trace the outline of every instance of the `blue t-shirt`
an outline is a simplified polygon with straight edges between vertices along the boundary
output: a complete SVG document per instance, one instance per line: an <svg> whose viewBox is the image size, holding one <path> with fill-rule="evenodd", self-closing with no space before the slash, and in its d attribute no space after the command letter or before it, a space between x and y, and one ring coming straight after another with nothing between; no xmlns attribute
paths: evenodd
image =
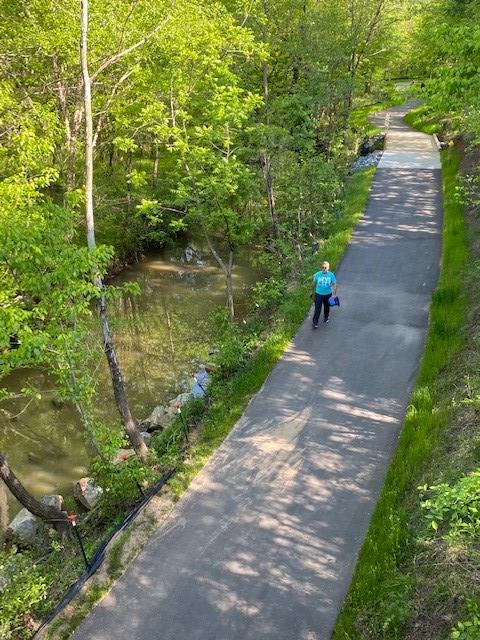
<svg viewBox="0 0 480 640"><path fill-rule="evenodd" d="M321 271L314 274L313 279L314 284L315 282L315 293L322 295L330 295L332 292L332 284L336 283L336 279L334 274L330 271L324 272Z"/></svg>

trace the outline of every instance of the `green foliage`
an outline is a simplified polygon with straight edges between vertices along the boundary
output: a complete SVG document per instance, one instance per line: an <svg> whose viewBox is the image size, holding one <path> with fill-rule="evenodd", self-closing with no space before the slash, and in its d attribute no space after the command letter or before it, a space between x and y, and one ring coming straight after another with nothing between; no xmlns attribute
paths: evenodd
<svg viewBox="0 0 480 640"><path fill-rule="evenodd" d="M0 142L0 198L2 202L0 213L0 235L2 239L0 250L0 380L14 369L33 366L42 366L53 372L59 384L62 399L72 399L89 404L93 391L90 375L84 366L95 355L87 349L85 319L91 315L92 305L98 296L98 290L91 282L92 271L96 266L103 274L112 256L110 249L102 246L93 254L78 242L77 213L68 207L57 205L46 192L52 185L58 174L53 165L52 150L56 121L44 108L31 101L17 110L7 91L4 109L6 128ZM10 348L11 335L15 337L17 344L15 349Z"/></svg>
<svg viewBox="0 0 480 640"><path fill-rule="evenodd" d="M424 4L421 13L421 20L415 33L416 54L413 62L419 75L426 78L424 93L429 104L438 112L447 116L453 129L463 128L464 132L469 132L478 141L480 132L478 118L479 94L479 79L477 71L480 63L480 50L478 32L480 9L478 2L467 2L459 3L454 0L438 0Z"/></svg>
<svg viewBox="0 0 480 640"><path fill-rule="evenodd" d="M280 277L270 276L256 283L253 288L253 297L255 306L260 309L265 309L271 307L280 301L283 297L284 284Z"/></svg>
<svg viewBox="0 0 480 640"><path fill-rule="evenodd" d="M102 517L108 519L117 514L119 510L138 500L143 495L140 487L147 486L156 479L157 474L152 466L142 464L136 455L131 455L124 460L113 463L113 450L110 458L97 456L91 464L94 477L99 485L105 489L98 506L98 510Z"/></svg>
<svg viewBox="0 0 480 640"><path fill-rule="evenodd" d="M342 184L338 173L332 164L323 159L320 155L313 155L309 157L299 157L294 153L283 153L278 162L277 194L280 203L279 212L281 219L281 235L283 243L287 244L292 250L300 250L300 256L304 255L305 247L310 247L313 239L317 240L328 235L328 229L338 209Z"/></svg>
<svg viewBox="0 0 480 640"><path fill-rule="evenodd" d="M159 434L154 437L153 442L153 446L156 452L159 465L164 469L168 469L176 466L181 459L185 440L185 435L180 420L176 420L173 424L168 427Z"/></svg>
<svg viewBox="0 0 480 640"><path fill-rule="evenodd" d="M221 369L222 375L226 376L231 374L243 364L247 355L247 350L245 340L245 335L240 325L231 321L226 310L222 310L213 314L213 320L217 328L218 336L217 348L218 350L214 357L216 363Z"/></svg>
<svg viewBox="0 0 480 640"><path fill-rule="evenodd" d="M421 488L422 496L422 509L431 529L444 537L451 544L458 542L463 538L477 539L480 535L480 471L475 471L467 476L461 478L451 486L446 483L428 487L426 485Z"/></svg>
<svg viewBox="0 0 480 640"><path fill-rule="evenodd" d="M0 637L5 640L16 638L29 638L31 634L27 622L33 609L47 598L47 580L43 574L41 568L36 563L34 557L27 552L19 553L0 550L0 579L2 583L0 590Z"/></svg>
<svg viewBox="0 0 480 640"><path fill-rule="evenodd" d="M472 600L470 600L465 608L468 618L457 623L452 631L451 636L452 640L477 640L480 636L480 607L479 603Z"/></svg>
<svg viewBox="0 0 480 640"><path fill-rule="evenodd" d="M378 598L375 602L372 610L368 610L359 621L364 636L372 640L387 638L403 638L406 624L410 617L412 610L409 600L409 595L412 588L412 578L399 572L392 571L387 580L383 582L379 590Z"/></svg>

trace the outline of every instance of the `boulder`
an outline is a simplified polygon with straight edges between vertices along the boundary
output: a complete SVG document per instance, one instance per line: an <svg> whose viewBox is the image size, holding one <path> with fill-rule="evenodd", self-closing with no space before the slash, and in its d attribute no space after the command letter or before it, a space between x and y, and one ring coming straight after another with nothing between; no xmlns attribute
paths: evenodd
<svg viewBox="0 0 480 640"><path fill-rule="evenodd" d="M151 442L152 438L152 436L149 432L145 431L142 431L140 435L141 435L143 439L146 446L149 446Z"/></svg>
<svg viewBox="0 0 480 640"><path fill-rule="evenodd" d="M183 378L183 379L176 382L175 385L175 392L180 393L182 393L190 391L191 383L189 379Z"/></svg>
<svg viewBox="0 0 480 640"><path fill-rule="evenodd" d="M57 494L47 495L41 497L40 502L48 506L54 507L60 511L64 510L63 509L63 505L64 501L63 496Z"/></svg>
<svg viewBox="0 0 480 640"><path fill-rule="evenodd" d="M34 541L38 532L39 526L38 522L35 516L26 509L24 507L14 518L7 528L6 537L27 545L33 544Z"/></svg>
<svg viewBox="0 0 480 640"><path fill-rule="evenodd" d="M159 405L160 406L156 406L150 415L145 421L151 426L162 426L162 419L166 416L166 411L163 406Z"/></svg>
<svg viewBox="0 0 480 640"><path fill-rule="evenodd" d="M141 423L143 428L147 431L153 431L166 428L172 421L174 417L174 413L170 407L156 406L149 417Z"/></svg>
<svg viewBox="0 0 480 640"><path fill-rule="evenodd" d="M188 246L184 251L181 260L183 262L190 263L188 264L197 263L201 258L201 253L193 247L192 246Z"/></svg>
<svg viewBox="0 0 480 640"><path fill-rule="evenodd" d="M88 509L92 509L93 507L101 497L103 493L103 489L97 485L92 478L85 477L74 483L73 493L78 502Z"/></svg>
<svg viewBox="0 0 480 640"><path fill-rule="evenodd" d="M188 263L192 262L194 260L195 256L195 252L192 247L189 246L185 249L184 254L184 260Z"/></svg>
<svg viewBox="0 0 480 640"><path fill-rule="evenodd" d="M169 407L171 408L175 408L176 410L176 405L179 404L183 406L193 398L193 394L190 392L185 392L187 393L182 393L177 396L169 402Z"/></svg>

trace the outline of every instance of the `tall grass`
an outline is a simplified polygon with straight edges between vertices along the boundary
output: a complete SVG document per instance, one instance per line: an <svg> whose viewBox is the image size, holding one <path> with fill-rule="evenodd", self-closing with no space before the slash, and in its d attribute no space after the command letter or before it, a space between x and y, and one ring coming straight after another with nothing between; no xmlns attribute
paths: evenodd
<svg viewBox="0 0 480 640"><path fill-rule="evenodd" d="M426 133L432 135L441 131L442 127L439 121L438 115L432 111L430 107L426 105L423 105L411 110L405 115L405 120L409 125Z"/></svg>
<svg viewBox="0 0 480 640"><path fill-rule="evenodd" d="M398 446L389 468L384 486L361 551L353 579L333 636L335 640L344 640L401 638L403 626L411 614L409 601L410 579L398 570L409 554L409 532L407 523L409 498L415 493L419 477L430 457L439 435L446 425L449 411L441 397L441 381L448 364L465 342L463 328L465 321L464 310L465 294L461 284L462 272L468 256L468 242L462 207L456 200L455 193L460 157L456 150L450 149L442 153L442 167L444 211L442 262L438 286L433 296L427 340L417 382L399 440Z"/></svg>

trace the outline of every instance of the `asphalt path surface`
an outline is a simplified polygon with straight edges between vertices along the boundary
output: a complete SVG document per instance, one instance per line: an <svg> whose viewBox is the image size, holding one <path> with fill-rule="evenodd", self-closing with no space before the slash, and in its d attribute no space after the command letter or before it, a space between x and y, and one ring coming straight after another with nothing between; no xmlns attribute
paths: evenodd
<svg viewBox="0 0 480 640"><path fill-rule="evenodd" d="M404 106L391 109L387 147L375 176L368 205L337 272L342 307L331 310L331 321L313 331L310 313L291 344L224 443L189 488L170 517L104 599L93 610L73 636L77 640L156 640L328 640L340 609L398 437L422 353L432 292L437 282L441 245L441 182L439 156L430 136L414 132L403 123Z"/></svg>

